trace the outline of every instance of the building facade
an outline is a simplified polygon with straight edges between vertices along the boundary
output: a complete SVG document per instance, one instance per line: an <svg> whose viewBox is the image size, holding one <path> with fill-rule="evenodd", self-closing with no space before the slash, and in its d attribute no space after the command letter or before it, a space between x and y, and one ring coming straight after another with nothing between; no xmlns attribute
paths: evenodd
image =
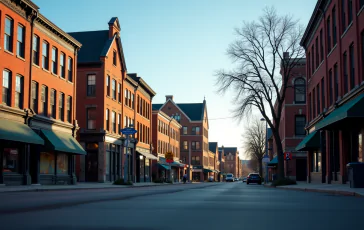
<svg viewBox="0 0 364 230"><path fill-rule="evenodd" d="M76 117L76 67L77 53L81 46L79 42L56 26L39 12L39 7L29 0L0 0L0 62L2 89L0 96L0 158L2 162L0 166L0 184L18 185L41 184L76 184L75 169L75 155L82 155L87 154L75 139L78 128Z"/></svg>
<svg viewBox="0 0 364 230"><path fill-rule="evenodd" d="M221 149L224 153L225 161L224 168L224 172L227 173L231 173L235 176L233 177L240 177L239 172L241 167L241 163L239 157L239 153L236 147L222 147L218 149Z"/></svg>
<svg viewBox="0 0 364 230"><path fill-rule="evenodd" d="M185 164L180 163L180 131L182 127L180 123L176 120L179 117L171 117L157 108L157 110L153 104L152 107L152 132L153 154L159 158L153 161L153 180L166 180L176 182L180 181L183 176L185 172ZM165 157L165 153L171 152L173 153L174 161L173 163L167 163Z"/></svg>
<svg viewBox="0 0 364 230"><path fill-rule="evenodd" d="M304 138L306 134L305 128L306 122L306 59L300 59L296 62L297 64L291 69L291 76L288 81L289 86L286 90L285 100L282 105L281 117L279 131L282 143L283 151L285 153L290 152L292 156L292 159L284 161L285 165L285 176L298 181L306 181L306 176L307 160L305 151L296 151L296 147ZM272 166L277 167L278 160L276 159L277 155L276 146L273 147L274 155L274 159L268 164ZM288 53L284 53L284 59L290 58ZM295 61L289 61L292 63Z"/></svg>
<svg viewBox="0 0 364 230"><path fill-rule="evenodd" d="M77 163L77 173L80 181L95 182L115 181L120 178L135 182L150 181L150 173L149 160L144 160L153 157L150 152L151 134L151 101L155 93L143 80L135 74L127 74L127 70L120 35L120 26L118 18L114 17L108 22L108 30L77 32L69 33L84 44L83 48L78 55L78 80L77 91L78 99L77 115L80 127L79 136L79 142L87 152L87 156L79 157ZM138 132L126 142L126 136L122 135L121 130L125 127L134 127Z"/></svg>
<svg viewBox="0 0 364 230"><path fill-rule="evenodd" d="M220 181L220 163L218 147L218 143L216 142L209 142L209 170L212 170L210 171L208 176L214 178L214 181Z"/></svg>
<svg viewBox="0 0 364 230"><path fill-rule="evenodd" d="M185 173L190 174L190 180L199 181L207 180L208 176L209 157L208 152L208 131L209 127L208 122L208 118L206 100L204 99L203 103L175 103L172 95L167 95L165 104L154 104L154 108L161 110L169 116L175 117L176 119L182 125L180 136L180 152L182 163L190 165L191 173L186 169ZM191 150L191 157L189 157L189 150Z"/></svg>
<svg viewBox="0 0 364 230"><path fill-rule="evenodd" d="M362 109L364 105L364 69L364 2L347 0L324 0L317 3L300 44L305 48L307 60L307 95L308 99L307 108L307 127L308 135L295 149L308 151L308 171L307 178L308 182L325 183L338 183L345 184L348 178L346 164L350 162L363 162L363 150L362 146L364 109Z"/></svg>

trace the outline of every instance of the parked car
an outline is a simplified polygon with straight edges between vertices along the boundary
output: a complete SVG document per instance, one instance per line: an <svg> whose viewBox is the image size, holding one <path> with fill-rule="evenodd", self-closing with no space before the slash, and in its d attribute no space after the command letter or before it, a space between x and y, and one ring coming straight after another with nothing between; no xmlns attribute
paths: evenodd
<svg viewBox="0 0 364 230"><path fill-rule="evenodd" d="M239 178L234 178L234 181L239 181Z"/></svg>
<svg viewBox="0 0 364 230"><path fill-rule="evenodd" d="M228 182L234 182L234 178L233 174L229 173L226 175L226 177L225 181Z"/></svg>
<svg viewBox="0 0 364 230"><path fill-rule="evenodd" d="M260 185L262 183L262 179L258 173L250 173L247 178L247 182L246 182L247 184L252 183L258 183Z"/></svg>
<svg viewBox="0 0 364 230"><path fill-rule="evenodd" d="M244 177L242 181L243 181L243 183L247 182L247 177Z"/></svg>

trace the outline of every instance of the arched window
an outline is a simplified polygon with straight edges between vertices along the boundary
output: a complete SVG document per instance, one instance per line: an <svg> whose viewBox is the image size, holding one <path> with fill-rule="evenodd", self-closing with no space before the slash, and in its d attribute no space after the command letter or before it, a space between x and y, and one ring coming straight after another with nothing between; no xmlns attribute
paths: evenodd
<svg viewBox="0 0 364 230"><path fill-rule="evenodd" d="M295 99L295 103L306 103L306 87L305 80L302 78L298 78L294 80Z"/></svg>

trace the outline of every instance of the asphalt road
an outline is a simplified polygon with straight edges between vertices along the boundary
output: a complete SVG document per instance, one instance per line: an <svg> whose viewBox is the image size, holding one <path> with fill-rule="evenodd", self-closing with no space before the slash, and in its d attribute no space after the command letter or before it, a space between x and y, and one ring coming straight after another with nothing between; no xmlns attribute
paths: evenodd
<svg viewBox="0 0 364 230"><path fill-rule="evenodd" d="M1 229L44 229L59 230L63 229L100 230L169 230L190 229L211 230L250 229L254 230L267 229L288 230L297 229L341 229L362 229L364 213L364 199L359 197L348 197L306 192L281 190L255 185L247 185L241 182L221 183L214 186L209 184L166 186L154 188L137 188L120 190L118 195L114 191L78 191L56 192L27 192L8 194L0 194L0 217ZM47 207L46 204L54 204L59 196L64 204L67 199L68 204L56 208L57 205ZM3 206L6 197L6 205L13 201L17 203L16 207L9 208L9 213ZM71 201L75 201L83 197L84 204L71 205ZM21 198L26 208L22 208L16 200ZM104 201L107 197L111 197L108 201Z"/></svg>

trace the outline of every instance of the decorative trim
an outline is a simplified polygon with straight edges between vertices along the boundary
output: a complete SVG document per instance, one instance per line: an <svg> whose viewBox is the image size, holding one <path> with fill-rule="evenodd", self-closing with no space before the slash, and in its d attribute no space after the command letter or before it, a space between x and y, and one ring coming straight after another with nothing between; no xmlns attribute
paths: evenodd
<svg viewBox="0 0 364 230"><path fill-rule="evenodd" d="M37 29L42 33L55 42L61 46L65 48L69 51L73 53L74 51L74 47L69 43L63 40L58 36L54 33L52 33L52 31L39 21L38 17L35 21L34 26ZM43 38L43 40L48 40L47 38ZM33 33L36 34L38 33ZM59 48L61 48L60 46Z"/></svg>

